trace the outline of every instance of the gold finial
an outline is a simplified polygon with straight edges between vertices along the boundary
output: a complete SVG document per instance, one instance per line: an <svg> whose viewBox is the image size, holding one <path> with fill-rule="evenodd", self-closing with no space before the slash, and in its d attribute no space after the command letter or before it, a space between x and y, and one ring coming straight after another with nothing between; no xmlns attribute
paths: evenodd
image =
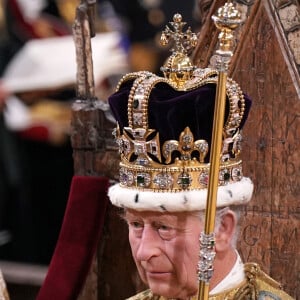
<svg viewBox="0 0 300 300"><path fill-rule="evenodd" d="M234 46L235 46L234 39L233 30L235 30L242 22L241 16L239 11L237 10L232 2L228 1L225 5L219 8L216 15L213 15L212 18L216 26L220 31L218 38L219 38L219 49L215 52L219 57L219 61L217 66L216 66L219 71L227 71L230 60L233 54Z"/></svg>
<svg viewBox="0 0 300 300"><path fill-rule="evenodd" d="M197 43L197 35L191 31L190 27L183 33L183 28L186 24L186 22L183 22L181 14L177 13L173 17L173 22L170 22L170 24L173 28L173 30L167 25L161 36L161 44L164 46L168 44L172 39L174 42L174 46L171 50L172 54L166 61L161 69L164 74L165 78L171 81L172 85L179 89L183 89L184 85L187 80L191 79L192 73L195 68L192 63L188 55L189 51L195 47Z"/></svg>

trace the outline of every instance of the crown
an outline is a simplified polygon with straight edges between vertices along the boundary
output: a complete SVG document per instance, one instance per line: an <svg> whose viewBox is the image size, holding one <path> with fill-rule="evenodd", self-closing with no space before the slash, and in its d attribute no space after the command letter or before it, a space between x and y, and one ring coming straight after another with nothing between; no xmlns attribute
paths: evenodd
<svg viewBox="0 0 300 300"><path fill-rule="evenodd" d="M210 165L209 159L216 87L218 76L218 71L210 68L200 69L193 65L188 55L189 50L196 46L197 36L188 28L184 33L183 29L185 25L180 14L175 14L172 21L162 33L161 42L166 46L172 39L175 46L171 49L172 53L161 69L164 77L145 71L126 74L119 82L116 91L109 99L110 106L118 124L114 132L121 160L119 179L120 183L110 188L109 193L111 200L115 205L130 207L137 209L156 209L165 211L205 209L205 205ZM229 77L226 84L227 104L223 130L223 141L222 152L220 156L219 186L218 197L228 204L232 203L236 204L250 200L253 188L251 181L243 176L242 167L242 162L240 158L242 137L241 132L251 104L250 100L242 91L239 85Z"/></svg>

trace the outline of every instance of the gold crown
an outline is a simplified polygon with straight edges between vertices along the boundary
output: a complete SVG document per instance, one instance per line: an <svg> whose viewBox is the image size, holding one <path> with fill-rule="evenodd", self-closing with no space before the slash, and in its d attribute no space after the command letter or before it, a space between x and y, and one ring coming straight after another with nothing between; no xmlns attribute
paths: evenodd
<svg viewBox="0 0 300 300"><path fill-rule="evenodd" d="M161 37L163 44L167 44L170 39L174 39L175 45L170 56L162 68L165 77L160 77L150 72L144 71L127 74L121 79L117 87L117 92L126 81L133 80L128 99L128 126L121 129L117 127L114 133L118 144L121 158L120 169L120 185L127 188L156 191L161 192L165 191L174 192L185 190L195 190L207 188L209 169L209 163L204 162L209 150L209 143L205 140L194 140L194 136L189 127L184 128L177 140L169 140L160 145L159 132L153 128L149 128L148 119L148 104L151 91L159 83L164 83L179 91L188 91L196 89L207 84L217 84L218 71L210 68L200 69L193 66L187 55L187 46L191 48L195 46L196 36L189 28L184 34L182 30L184 23L180 14L176 14L171 23L175 30L172 30L167 26ZM239 157L241 146L241 136L239 128L245 109L245 100L242 91L237 83L229 78L226 87L227 96L229 103L229 114L225 123L223 133L223 145L219 177L219 185L224 185L242 180L242 166Z"/></svg>

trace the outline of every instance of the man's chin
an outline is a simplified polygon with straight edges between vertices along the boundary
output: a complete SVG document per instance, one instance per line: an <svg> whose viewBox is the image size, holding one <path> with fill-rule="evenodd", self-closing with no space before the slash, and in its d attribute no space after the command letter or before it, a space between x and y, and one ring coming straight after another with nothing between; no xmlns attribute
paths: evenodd
<svg viewBox="0 0 300 300"><path fill-rule="evenodd" d="M148 283L149 287L153 293L153 294L161 296L168 298L177 298L179 290L178 287L173 285L168 282L150 280Z"/></svg>
<svg viewBox="0 0 300 300"><path fill-rule="evenodd" d="M152 292L153 294L161 296L170 299L174 298L175 299L185 299L192 296L196 295L197 291L197 285L195 288L187 289L185 288L176 281L177 282L158 280L149 280L149 277L147 283L147 284Z"/></svg>

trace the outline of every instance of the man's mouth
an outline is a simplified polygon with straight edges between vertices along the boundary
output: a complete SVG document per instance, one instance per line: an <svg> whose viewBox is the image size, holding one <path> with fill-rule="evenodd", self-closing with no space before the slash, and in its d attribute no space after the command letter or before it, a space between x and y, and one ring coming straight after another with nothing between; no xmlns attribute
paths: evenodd
<svg viewBox="0 0 300 300"><path fill-rule="evenodd" d="M150 271L145 271L148 278L157 279L162 279L170 276L171 272L163 271L152 270Z"/></svg>

